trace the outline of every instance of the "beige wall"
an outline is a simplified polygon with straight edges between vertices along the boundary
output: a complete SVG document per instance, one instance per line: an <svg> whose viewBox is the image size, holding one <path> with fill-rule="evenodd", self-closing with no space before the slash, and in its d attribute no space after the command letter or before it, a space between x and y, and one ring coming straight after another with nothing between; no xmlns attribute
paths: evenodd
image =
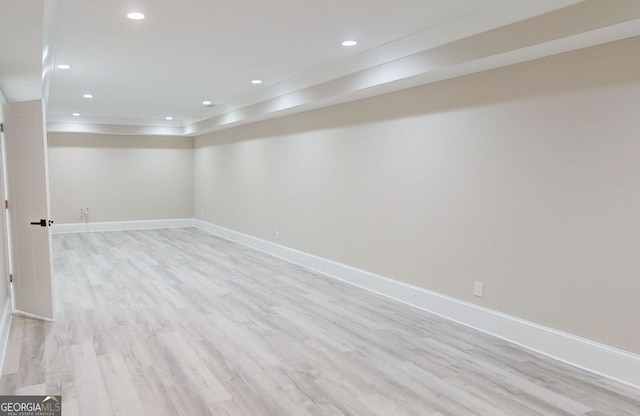
<svg viewBox="0 0 640 416"><path fill-rule="evenodd" d="M356 102L244 126L195 138L195 215L202 220L272 241L278 229L281 244L416 285L639 354L640 302L640 116L640 39L631 39ZM485 283L485 297L471 296L475 280Z"/></svg>
<svg viewBox="0 0 640 416"><path fill-rule="evenodd" d="M81 208L90 208L90 222L193 218L193 138L158 136L125 136L64 133L48 133L49 153L49 168L52 217L59 224L82 223Z"/></svg>

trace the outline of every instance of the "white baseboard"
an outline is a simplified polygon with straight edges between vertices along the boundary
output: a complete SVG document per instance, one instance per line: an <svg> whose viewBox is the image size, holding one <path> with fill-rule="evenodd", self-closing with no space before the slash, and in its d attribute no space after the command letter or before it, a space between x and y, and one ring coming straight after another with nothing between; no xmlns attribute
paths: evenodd
<svg viewBox="0 0 640 416"><path fill-rule="evenodd" d="M557 360L636 388L640 388L640 356L612 347L466 302L418 287L290 248L196 219L192 222L195 227L221 237L265 252L337 279L427 311L480 331L497 337Z"/></svg>
<svg viewBox="0 0 640 416"><path fill-rule="evenodd" d="M172 219L150 220L131 221L109 222L94 222L67 224L53 224L51 227L52 234L74 233L91 232L117 231L150 229L169 228L194 227L192 218L185 218L183 219Z"/></svg>
<svg viewBox="0 0 640 416"><path fill-rule="evenodd" d="M0 374L2 374L3 366L6 353L8 346L9 336L12 318L11 307L11 303L10 299L6 299L5 306L2 312L2 315L0 319Z"/></svg>
<svg viewBox="0 0 640 416"><path fill-rule="evenodd" d="M46 317L15 309L13 311L13 315L19 316L36 320L44 321L49 322L53 322L55 321L51 318Z"/></svg>

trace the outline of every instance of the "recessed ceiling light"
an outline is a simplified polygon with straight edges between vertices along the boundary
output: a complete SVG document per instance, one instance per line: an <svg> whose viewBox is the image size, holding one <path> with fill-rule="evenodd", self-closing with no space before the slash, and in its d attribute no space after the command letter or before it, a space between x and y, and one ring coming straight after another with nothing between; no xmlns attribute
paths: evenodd
<svg viewBox="0 0 640 416"><path fill-rule="evenodd" d="M145 15L142 13L138 11L133 11L128 13L127 14L127 18L134 20L141 20L145 18Z"/></svg>
<svg viewBox="0 0 640 416"><path fill-rule="evenodd" d="M342 42L343 47L344 46L348 46L346 47L354 46L358 44L358 42L354 40L346 40Z"/></svg>
<svg viewBox="0 0 640 416"><path fill-rule="evenodd" d="M255 79L250 82L253 84L262 84L263 81L259 79Z"/></svg>
<svg viewBox="0 0 640 416"><path fill-rule="evenodd" d="M89 99L94 98L94 95L92 94L84 94L83 97Z"/></svg>
<svg viewBox="0 0 640 416"><path fill-rule="evenodd" d="M80 113L76 113L78 112L71 114L75 117L79 117L80 115Z"/></svg>
<svg viewBox="0 0 640 416"><path fill-rule="evenodd" d="M71 67L70 65L66 64L61 64L57 65L57 68L60 69L67 70L65 69L70 69Z"/></svg>
<svg viewBox="0 0 640 416"><path fill-rule="evenodd" d="M166 120L173 120L173 117L169 116L165 117Z"/></svg>
<svg viewBox="0 0 640 416"><path fill-rule="evenodd" d="M204 100L203 102L202 100L202 105L207 106L211 105L212 103L212 102L208 100Z"/></svg>

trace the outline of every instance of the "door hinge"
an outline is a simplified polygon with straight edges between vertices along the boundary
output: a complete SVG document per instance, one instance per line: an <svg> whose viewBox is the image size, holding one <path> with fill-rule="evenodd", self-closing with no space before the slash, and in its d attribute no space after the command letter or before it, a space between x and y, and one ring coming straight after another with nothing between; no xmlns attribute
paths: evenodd
<svg viewBox="0 0 640 416"><path fill-rule="evenodd" d="M4 132L4 124L2 123L0 123L0 132Z"/></svg>
<svg viewBox="0 0 640 416"><path fill-rule="evenodd" d="M8 209L8 200L5 200L5 209Z"/></svg>
<svg viewBox="0 0 640 416"><path fill-rule="evenodd" d="M10 276L10 283L13 283L13 274L10 274L9 278Z"/></svg>

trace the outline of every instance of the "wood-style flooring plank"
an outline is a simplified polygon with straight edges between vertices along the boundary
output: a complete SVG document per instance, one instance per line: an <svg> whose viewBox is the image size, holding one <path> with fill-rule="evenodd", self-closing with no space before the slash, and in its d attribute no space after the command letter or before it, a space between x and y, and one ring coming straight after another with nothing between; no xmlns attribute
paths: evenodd
<svg viewBox="0 0 640 416"><path fill-rule="evenodd" d="M191 228L54 235L55 322L43 322L17 317L13 319L0 387L0 394L62 394L64 415L123 416L127 415L244 416L633 416L640 414L640 391L555 361L422 311L321 275L285 261Z"/></svg>

